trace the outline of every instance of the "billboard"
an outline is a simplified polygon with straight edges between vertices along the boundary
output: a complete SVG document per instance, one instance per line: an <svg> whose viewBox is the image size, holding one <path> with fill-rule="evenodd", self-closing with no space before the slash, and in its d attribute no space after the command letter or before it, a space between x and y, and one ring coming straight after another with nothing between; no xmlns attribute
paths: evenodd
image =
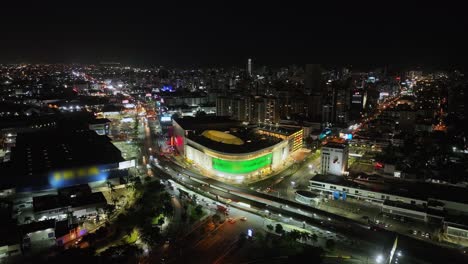
<svg viewBox="0 0 468 264"><path fill-rule="evenodd" d="M218 159L213 157L212 160L213 169L222 172L230 173L234 174L247 173L257 170L266 166L270 165L272 161L272 153L253 159L249 160L243 160L235 161Z"/></svg>
<svg viewBox="0 0 468 264"><path fill-rule="evenodd" d="M130 160L124 161L119 163L119 169L125 169L135 167L135 160L133 159L134 160Z"/></svg>
<svg viewBox="0 0 468 264"><path fill-rule="evenodd" d="M161 116L161 122L171 122L171 116Z"/></svg>
<svg viewBox="0 0 468 264"><path fill-rule="evenodd" d="M339 134L340 138L342 138L346 140L352 140L353 135L348 133L341 133Z"/></svg>
<svg viewBox="0 0 468 264"><path fill-rule="evenodd" d="M49 174L49 183L52 187L56 188L60 188L79 184L83 184L91 182L102 181L107 180L108 176L108 172L102 167L94 166L86 167L70 169L67 170L55 171Z"/></svg>

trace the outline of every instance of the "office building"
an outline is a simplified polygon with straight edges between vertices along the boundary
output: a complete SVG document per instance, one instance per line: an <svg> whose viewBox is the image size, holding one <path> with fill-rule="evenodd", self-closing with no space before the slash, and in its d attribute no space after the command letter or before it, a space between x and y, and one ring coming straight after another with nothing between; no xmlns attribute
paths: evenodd
<svg viewBox="0 0 468 264"><path fill-rule="evenodd" d="M321 159L321 173L325 175L329 174L334 175L340 176L345 174L348 168L348 156L349 152L347 143L330 142L323 147L322 146Z"/></svg>

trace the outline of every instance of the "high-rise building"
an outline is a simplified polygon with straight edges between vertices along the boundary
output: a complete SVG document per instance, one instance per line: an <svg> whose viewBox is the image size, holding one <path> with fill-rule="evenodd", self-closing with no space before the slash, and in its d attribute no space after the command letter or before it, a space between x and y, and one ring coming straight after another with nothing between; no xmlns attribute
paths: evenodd
<svg viewBox="0 0 468 264"><path fill-rule="evenodd" d="M247 72L249 77L253 76L252 75L252 59L249 58L248 60L247 67Z"/></svg>
<svg viewBox="0 0 468 264"><path fill-rule="evenodd" d="M217 98L216 102L217 116L229 116L236 120L257 123L263 123L274 124L279 122L279 109L278 98L271 96L248 96L234 95L230 97L222 96Z"/></svg>
<svg viewBox="0 0 468 264"><path fill-rule="evenodd" d="M305 68L304 89L305 94L317 95L321 95L323 92L323 87L322 70L320 66L321 65L313 64L307 64Z"/></svg>
<svg viewBox="0 0 468 264"><path fill-rule="evenodd" d="M350 99L350 92L349 85L345 84L343 86L339 85L341 86L336 87L335 94L336 94L335 99L335 121L336 123L345 124L349 121L349 117Z"/></svg>
<svg viewBox="0 0 468 264"><path fill-rule="evenodd" d="M310 119L317 122L322 122L322 113L325 93L324 89L324 85L322 75L322 70L320 65L314 64L307 64L305 68L304 88L304 92L307 96L307 103L308 107L306 113L309 118Z"/></svg>
<svg viewBox="0 0 468 264"><path fill-rule="evenodd" d="M306 98L306 105L307 109L304 110L306 110L306 114L309 119L316 122L321 122L322 120L322 96L320 95L308 95Z"/></svg>
<svg viewBox="0 0 468 264"><path fill-rule="evenodd" d="M223 96L218 96L216 99L216 114L219 116L230 116L230 105L231 101L230 98Z"/></svg>
<svg viewBox="0 0 468 264"><path fill-rule="evenodd" d="M358 120L361 116L363 112L365 104L366 104L366 94L364 90L365 89L354 89L351 96L350 118L350 119L354 120Z"/></svg>
<svg viewBox="0 0 468 264"><path fill-rule="evenodd" d="M339 176L344 175L348 168L348 153L349 155L348 145L345 143L329 142L322 148L321 153L321 174L330 174Z"/></svg>

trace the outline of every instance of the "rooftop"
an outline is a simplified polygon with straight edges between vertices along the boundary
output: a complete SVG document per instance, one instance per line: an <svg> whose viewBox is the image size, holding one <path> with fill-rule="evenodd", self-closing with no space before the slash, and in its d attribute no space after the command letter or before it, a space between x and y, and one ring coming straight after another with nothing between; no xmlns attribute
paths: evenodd
<svg viewBox="0 0 468 264"><path fill-rule="evenodd" d="M262 125L257 129L261 130L279 134L286 136L289 136L303 129L301 128L303 127L295 126L282 125L278 126L262 126Z"/></svg>
<svg viewBox="0 0 468 264"><path fill-rule="evenodd" d="M99 136L93 131L87 130L81 131L67 132L59 130L46 131L18 134L16 140L16 146L11 149L11 158L9 162L0 164L0 175L10 175L10 177L0 177L0 188L41 188L49 186L49 175L53 172L86 167L113 164L123 161L120 151L111 143L109 138L105 136Z"/></svg>
<svg viewBox="0 0 468 264"><path fill-rule="evenodd" d="M385 193L405 197L427 201L429 199L443 200L468 204L467 188L421 182L410 182L394 180L383 178L377 175L371 177L377 179L365 185L363 181L359 183L345 178L341 176L327 175L318 174L311 180L315 181L340 185L371 191Z"/></svg>
<svg viewBox="0 0 468 264"><path fill-rule="evenodd" d="M109 119L105 118L96 118L98 119L93 119L89 121L89 124L102 124L111 123L111 121Z"/></svg>
<svg viewBox="0 0 468 264"><path fill-rule="evenodd" d="M87 195L83 195L72 198L66 196L56 195L46 195L33 197L33 207L35 212L39 212L46 211L54 209L67 207L76 208L93 205L100 204L106 204L107 202L104 196L101 192L92 193Z"/></svg>
<svg viewBox="0 0 468 264"><path fill-rule="evenodd" d="M237 154L253 152L272 146L282 141L283 140L272 136L264 135L259 134L255 129L240 129L231 131L230 134L225 134L232 136L233 141L240 142L241 140L245 144L227 144L221 141L211 140L213 139L208 138L202 134L195 133L188 134L188 138L201 145L216 151L224 153L237 153Z"/></svg>
<svg viewBox="0 0 468 264"><path fill-rule="evenodd" d="M22 225L19 227L21 231L21 233L25 235L36 231L40 231L45 230L51 228L55 228L55 219L49 219L47 220L35 222L30 222L32 223Z"/></svg>
<svg viewBox="0 0 468 264"><path fill-rule="evenodd" d="M70 226L67 219L66 220L58 221L55 224L55 237L58 238L59 238L70 233L70 231L78 226L78 224L73 224Z"/></svg>
<svg viewBox="0 0 468 264"><path fill-rule="evenodd" d="M244 141L241 139L231 134L225 132L214 130L206 130L201 134L205 137L216 142L225 143L223 144L239 145L243 145Z"/></svg>
<svg viewBox="0 0 468 264"><path fill-rule="evenodd" d="M333 148L338 149L345 149L347 146L347 144L343 143L333 142L330 142L326 143L323 147Z"/></svg>

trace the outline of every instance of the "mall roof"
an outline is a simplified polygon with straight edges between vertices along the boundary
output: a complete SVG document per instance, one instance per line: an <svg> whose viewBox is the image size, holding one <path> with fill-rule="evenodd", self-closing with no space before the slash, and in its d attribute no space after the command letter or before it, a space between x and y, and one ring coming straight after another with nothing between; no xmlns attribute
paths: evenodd
<svg viewBox="0 0 468 264"><path fill-rule="evenodd" d="M390 194L405 197L417 199L426 201L432 199L443 200L468 204L467 188L422 182L414 182L400 181L379 177L381 176L373 175L372 177L382 178L383 182L373 182L368 184L372 186L369 186L349 180L342 176L326 175L318 174L311 179L311 181L315 181L351 187L371 191Z"/></svg>
<svg viewBox="0 0 468 264"><path fill-rule="evenodd" d="M109 137L97 135L94 131L89 130L68 132L60 130L53 130L49 131L42 131L31 133L21 133L17 135L16 142L16 146L11 149L10 162L0 163L0 189L15 188L19 189L30 188L42 188L48 185L48 175L53 171L76 168L80 168L86 166L94 166L114 164L124 161L119 150L111 143Z"/></svg>
<svg viewBox="0 0 468 264"><path fill-rule="evenodd" d="M224 144L237 145L243 145L244 141L236 136L233 135L225 132L214 130L206 130L201 134L205 137L216 142L219 142Z"/></svg>
<svg viewBox="0 0 468 264"><path fill-rule="evenodd" d="M266 135L262 135L258 133L253 129L241 129L235 132L233 131L229 134L238 138L245 143L241 145L231 144L227 144L220 142L214 141L206 137L201 134L193 133L188 135L189 139L205 147L221 153L230 153L237 154L253 152L272 146L282 141L282 140L276 137Z"/></svg>

